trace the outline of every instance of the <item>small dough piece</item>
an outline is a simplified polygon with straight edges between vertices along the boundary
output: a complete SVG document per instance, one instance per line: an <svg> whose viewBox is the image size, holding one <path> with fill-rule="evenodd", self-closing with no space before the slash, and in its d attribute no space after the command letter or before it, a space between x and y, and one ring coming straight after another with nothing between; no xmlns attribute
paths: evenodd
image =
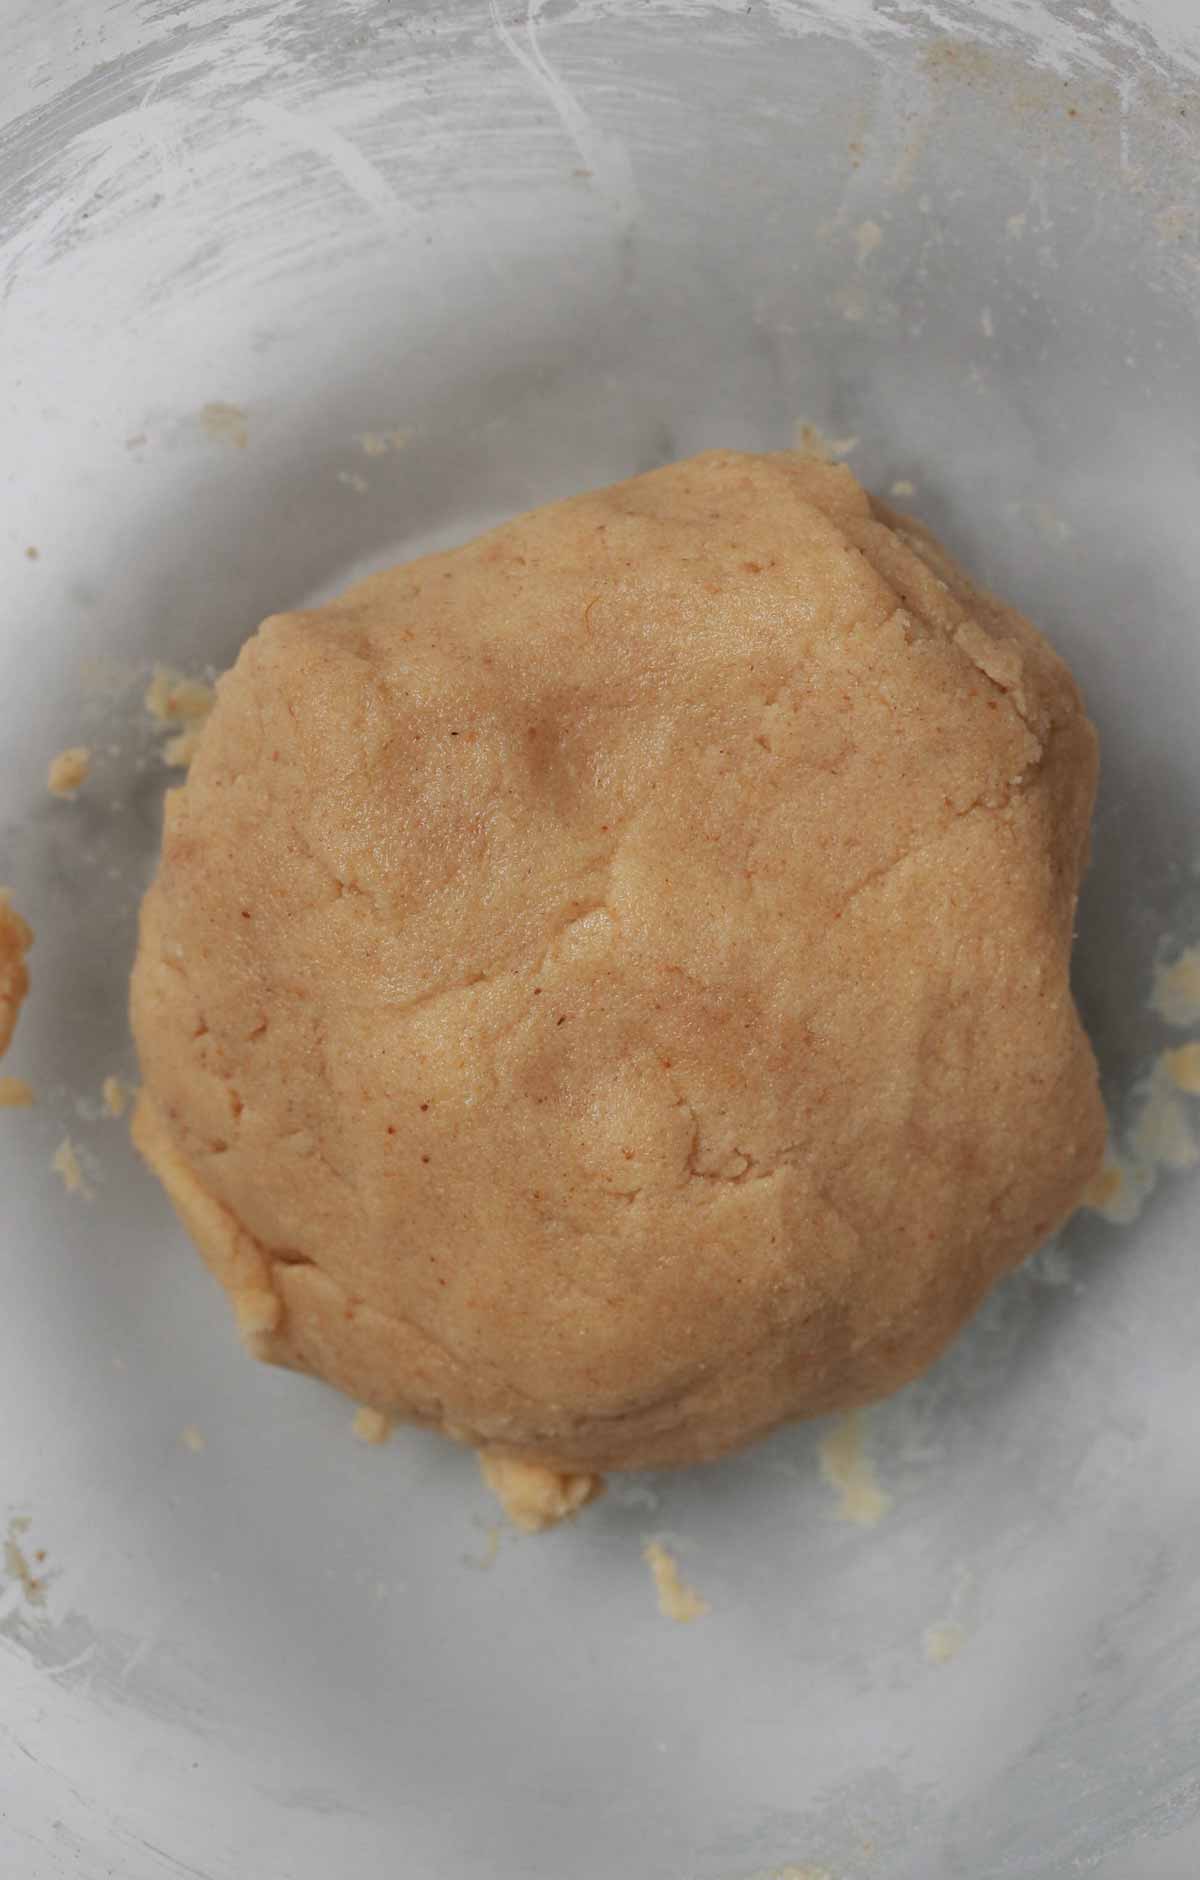
<svg viewBox="0 0 1200 1880"><path fill-rule="evenodd" d="M197 751L202 733L202 722L191 724L184 730L167 740L162 749L163 762L170 767L185 769L189 767Z"/></svg>
<svg viewBox="0 0 1200 1880"><path fill-rule="evenodd" d="M214 1269L233 1293L258 1289L253 1348L383 1409L565 1477L713 1458L796 1416L846 1409L892 1392L929 1363L997 1281L1070 1213L1102 1158L1106 1130L1094 1062L1071 1000L1067 967L1096 779L1096 739L1068 670L1026 620L972 583L920 525L871 500L847 467L799 455L714 452L526 515L461 548L368 578L325 607L268 619L223 679L186 780L167 796L162 862L143 906L131 1012L145 1080L136 1133Z"/></svg>
<svg viewBox="0 0 1200 1880"><path fill-rule="evenodd" d="M657 1592L660 1612L666 1617L678 1623L689 1623L707 1615L711 1610L710 1605L681 1576L677 1561L665 1546L657 1541L652 1541L643 1548L643 1557L651 1569Z"/></svg>
<svg viewBox="0 0 1200 1880"><path fill-rule="evenodd" d="M544 1465L498 1455L482 1453L479 1460L485 1482L496 1496L512 1524L526 1532L540 1531L572 1516L603 1491L603 1480L593 1475L555 1470Z"/></svg>
<svg viewBox="0 0 1200 1880"><path fill-rule="evenodd" d="M66 749L57 754L48 767L47 786L50 793L61 798L73 799L89 774L91 761L90 747L80 746Z"/></svg>
<svg viewBox="0 0 1200 1880"><path fill-rule="evenodd" d="M168 667L156 666L144 698L145 708L152 717L162 724L173 724L181 721L194 723L204 721L212 710L215 700L215 689L208 682L191 678Z"/></svg>
<svg viewBox="0 0 1200 1880"><path fill-rule="evenodd" d="M170 668L159 666L155 670L144 698L145 709L161 726L183 725L174 735L167 739L162 748L162 760L167 766L187 770L197 751L204 724L213 709L216 697L215 688L207 682L190 678Z"/></svg>
<svg viewBox="0 0 1200 1880"><path fill-rule="evenodd" d="M26 1081L17 1077L0 1075L0 1108L25 1108L32 1107L35 1101L34 1091Z"/></svg>
<svg viewBox="0 0 1200 1880"><path fill-rule="evenodd" d="M269 1288L249 1288L233 1293L233 1304L238 1331L244 1342L257 1356L257 1341L278 1329L282 1315L281 1303L276 1293Z"/></svg>
<svg viewBox="0 0 1200 1880"><path fill-rule="evenodd" d="M7 891L0 888L0 1057L4 1054L10 1043L20 1008L28 992L29 980L24 958L33 941L33 931L11 905Z"/></svg>
<svg viewBox="0 0 1200 1880"><path fill-rule="evenodd" d="M115 1119L124 1115L128 1104L129 1091L122 1081L115 1075L110 1074L104 1078L101 1089L102 1099L106 1115Z"/></svg>
<svg viewBox="0 0 1200 1880"><path fill-rule="evenodd" d="M1200 1144L1192 1128L1187 1105L1177 1093L1172 1081L1158 1065L1146 1088L1136 1120L1129 1132L1128 1152L1134 1165L1149 1174L1151 1186L1156 1172L1161 1169L1186 1170L1200 1162Z"/></svg>
<svg viewBox="0 0 1200 1880"><path fill-rule="evenodd" d="M68 1194L81 1196L90 1200L92 1196L84 1177L75 1146L69 1137L64 1137L55 1151L51 1164L53 1171L60 1177Z"/></svg>
<svg viewBox="0 0 1200 1880"><path fill-rule="evenodd" d="M838 1514L840 1519L861 1526L876 1526L891 1507L891 1496L880 1487L874 1466L864 1447L862 1411L855 1408L842 1416L820 1444L819 1459L822 1474L839 1495Z"/></svg>
<svg viewBox="0 0 1200 1880"><path fill-rule="evenodd" d="M1172 1025L1185 1026L1200 1023L1200 945L1184 949L1170 964L1158 966L1151 1001L1156 1010Z"/></svg>
<svg viewBox="0 0 1200 1880"><path fill-rule="evenodd" d="M386 1413L365 1405L359 1407L355 1415L352 1426L354 1435L361 1441L369 1445L380 1445L386 1441L391 1432L392 1420Z"/></svg>
<svg viewBox="0 0 1200 1880"><path fill-rule="evenodd" d="M1128 1180L1126 1173L1116 1159L1106 1159L1085 1188L1081 1205L1089 1210L1103 1214L1114 1208L1118 1211L1118 1217L1125 1198Z"/></svg>
<svg viewBox="0 0 1200 1880"><path fill-rule="evenodd" d="M960 1653L967 1640L967 1632L960 1622L952 1620L945 1620L926 1627L923 1640L926 1659L931 1665L942 1666L948 1664Z"/></svg>
<svg viewBox="0 0 1200 1880"><path fill-rule="evenodd" d="M10 1520L3 1546L4 1567L10 1579L20 1586L25 1598L30 1604L40 1606L46 1602L46 1580L34 1574L22 1539L31 1525L30 1517L21 1515ZM45 1555L40 1553L35 1557L40 1561Z"/></svg>
<svg viewBox="0 0 1200 1880"><path fill-rule="evenodd" d="M1178 1089L1190 1095L1200 1095L1200 1042L1193 1042L1164 1053L1163 1062L1167 1073Z"/></svg>

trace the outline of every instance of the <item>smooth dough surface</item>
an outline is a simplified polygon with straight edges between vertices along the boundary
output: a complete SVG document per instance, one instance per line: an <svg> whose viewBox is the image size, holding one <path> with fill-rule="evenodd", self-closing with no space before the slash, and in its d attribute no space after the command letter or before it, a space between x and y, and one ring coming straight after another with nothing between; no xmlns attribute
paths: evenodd
<svg viewBox="0 0 1200 1880"><path fill-rule="evenodd" d="M894 1390L932 1360L993 1283L1071 1211L1102 1156L1105 1129L1093 1060L1070 998L1067 966L1096 778L1096 740L1067 669L1025 619L975 588L921 527L872 503L848 469L801 456L716 452L523 516L474 542L367 579L325 608L268 619L221 682L185 786L169 794L161 866L143 908L132 1010L145 1081L136 1132L263 1357L323 1376L361 1402L440 1427L493 1453L571 1471L692 1461L722 1454L790 1417L856 1405Z"/></svg>

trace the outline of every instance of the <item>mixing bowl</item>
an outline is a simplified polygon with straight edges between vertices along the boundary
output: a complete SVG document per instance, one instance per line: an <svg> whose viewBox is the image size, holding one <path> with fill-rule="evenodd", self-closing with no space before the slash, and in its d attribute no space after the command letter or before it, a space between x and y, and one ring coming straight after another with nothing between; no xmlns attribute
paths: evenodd
<svg viewBox="0 0 1200 1880"><path fill-rule="evenodd" d="M1009 1880L1018 1875L1183 1880L1200 1867L1200 1553L1196 1101L1165 1085L1161 1054L1195 1036L1162 999L1164 968L1200 938L1199 537L1200 19L1182 0L175 0L9 0L0 12L0 219L5 495L0 531L0 876L37 929L31 996L5 1069L34 1084L36 1107L0 1114L4 1569L0 1603L0 1867L23 1880L311 1880L338 1871L408 1880L737 1880L781 1868L846 1880ZM352 576L545 500L712 446L789 447L804 423L1047 629L1077 671L1102 735L1104 778L1078 943L1078 993L1101 1060L1118 1162L1104 1194L998 1292L943 1362L857 1430L880 1493L872 1510L838 1494L826 1423L790 1428L741 1458L686 1474L623 1479L577 1522L533 1540L502 1530L469 1454L415 1431L373 1448L353 1441L350 1406L319 1385L246 1362L217 1293L99 1095L105 1077L136 1080L124 1013L127 970L169 770L141 697L157 662L197 676L224 666L262 615L329 595ZM658 1539L712 1609L690 1626L661 1615L642 1547ZM92 771L74 801L47 794L47 760L83 743Z"/></svg>

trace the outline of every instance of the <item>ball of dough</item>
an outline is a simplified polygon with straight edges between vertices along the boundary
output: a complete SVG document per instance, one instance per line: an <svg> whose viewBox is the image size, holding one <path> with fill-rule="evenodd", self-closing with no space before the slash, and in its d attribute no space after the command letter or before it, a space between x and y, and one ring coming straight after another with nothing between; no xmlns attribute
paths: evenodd
<svg viewBox="0 0 1200 1880"><path fill-rule="evenodd" d="M879 1398L927 1366L996 1280L1063 1220L1100 1160L1105 1130L1093 1059L1071 1001L1067 968L1096 775L1096 740L1068 671L1025 619L972 585L922 528L873 504L848 469L800 456L716 452L528 514L463 547L366 579L329 606L266 620L223 681L185 786L168 797L161 866L144 904L132 1010L146 1085L137 1134L264 1358L312 1372L378 1409L437 1426L503 1456L586 1470L710 1459L792 1418Z"/></svg>

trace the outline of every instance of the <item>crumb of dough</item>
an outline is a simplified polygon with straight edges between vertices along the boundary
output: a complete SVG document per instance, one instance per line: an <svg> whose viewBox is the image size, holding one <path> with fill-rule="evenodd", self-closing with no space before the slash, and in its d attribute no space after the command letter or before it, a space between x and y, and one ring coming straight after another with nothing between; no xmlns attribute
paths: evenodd
<svg viewBox="0 0 1200 1880"><path fill-rule="evenodd" d="M0 1076L0 1108L25 1108L32 1107L35 1101L34 1091L27 1081L15 1076Z"/></svg>
<svg viewBox="0 0 1200 1880"><path fill-rule="evenodd" d="M194 1454L202 1453L206 1446L206 1440L200 1430L194 1425L187 1425L181 1433L179 1440L184 1447Z"/></svg>
<svg viewBox="0 0 1200 1880"><path fill-rule="evenodd" d="M1160 1164L1140 1159L1132 1153L1124 1154L1111 1153L1081 1198L1081 1206L1115 1226L1128 1226L1137 1219L1147 1198L1156 1185Z"/></svg>
<svg viewBox="0 0 1200 1880"><path fill-rule="evenodd" d="M1200 946L1194 946L1187 949L1168 965L1157 967L1151 1004L1171 1025L1184 1026L1200 1023Z"/></svg>
<svg viewBox="0 0 1200 1880"><path fill-rule="evenodd" d="M944 1621L929 1626L925 1631L923 1639L926 1659L933 1665L945 1665L957 1656L966 1642L967 1636L964 1626L955 1621Z"/></svg>
<svg viewBox="0 0 1200 1880"><path fill-rule="evenodd" d="M826 1480L839 1494L838 1516L843 1520L862 1526L875 1526L889 1509L893 1498L879 1486L874 1466L863 1446L864 1415L862 1411L854 1409L840 1417L821 1443L819 1453L821 1471Z"/></svg>
<svg viewBox="0 0 1200 1880"><path fill-rule="evenodd" d="M105 1114L111 1118L121 1118L128 1107L129 1091L123 1082L116 1076L110 1074L102 1082L101 1093Z"/></svg>
<svg viewBox="0 0 1200 1880"><path fill-rule="evenodd" d="M42 1605L45 1601L45 1582L33 1572L22 1543L22 1537L31 1525L29 1516L17 1516L10 1521L3 1548L5 1567L10 1578L19 1584L26 1599L31 1605Z"/></svg>
<svg viewBox="0 0 1200 1880"><path fill-rule="evenodd" d="M556 1469L545 1465L482 1452L479 1457L479 1464L486 1484L499 1501L511 1523L525 1532L538 1532L574 1515L604 1492L603 1479L595 1475Z"/></svg>
<svg viewBox="0 0 1200 1880"><path fill-rule="evenodd" d="M1200 1147L1190 1123L1186 1107L1157 1066L1138 1118L1129 1134L1128 1148L1133 1161L1152 1172L1160 1168L1179 1170L1195 1166L1200 1159Z"/></svg>
<svg viewBox="0 0 1200 1880"><path fill-rule="evenodd" d="M80 1194L86 1199L91 1199L91 1191L84 1178L76 1149L69 1137L64 1137L58 1146L51 1161L52 1170L60 1176L68 1194Z"/></svg>
<svg viewBox="0 0 1200 1880"><path fill-rule="evenodd" d="M190 765L198 748L203 729L203 722L197 722L167 740L162 749L161 755L164 763L169 767L187 769Z"/></svg>
<svg viewBox="0 0 1200 1880"><path fill-rule="evenodd" d="M327 1379L350 1397L575 1478L730 1454L784 1421L872 1402L927 1367L986 1293L1073 1209L1103 1154L1106 1127L1093 1060L1070 997L1069 955L1096 773L1096 739L1067 669L1029 623L972 583L919 524L875 502L842 463L718 451L535 511L457 549L375 575L330 605L265 621L226 676L187 783L167 796L161 868L144 901L131 1005L143 1080L138 1140L222 1282L279 1296L256 1354Z"/></svg>
<svg viewBox="0 0 1200 1880"><path fill-rule="evenodd" d="M653 1540L643 1548L643 1558L651 1569L657 1593L660 1613L677 1623L690 1623L709 1614L711 1607L696 1590L682 1578L675 1558L662 1543Z"/></svg>
<svg viewBox="0 0 1200 1880"><path fill-rule="evenodd" d="M66 748L53 758L48 768L47 787L50 793L57 797L70 799L75 796L89 774L92 754L89 747L78 746Z"/></svg>
<svg viewBox="0 0 1200 1880"><path fill-rule="evenodd" d="M357 435L357 441L365 454L370 457L381 457L389 452L401 450L411 437L411 432L401 427L395 427L387 430L375 432L368 431Z"/></svg>
<svg viewBox="0 0 1200 1880"><path fill-rule="evenodd" d="M1200 1042L1193 1042L1176 1049L1165 1052L1162 1058L1163 1065L1168 1075L1177 1088L1189 1095L1200 1095Z"/></svg>
<svg viewBox="0 0 1200 1880"><path fill-rule="evenodd" d="M0 888L0 1058L10 1043L20 1008L28 992L29 980L24 958L34 938L31 928L11 906L7 891Z"/></svg>
<svg viewBox="0 0 1200 1880"><path fill-rule="evenodd" d="M201 722L207 718L215 702L215 688L207 682L188 677L170 668L158 665L144 695L145 710L159 722L167 725L180 721Z"/></svg>
<svg viewBox="0 0 1200 1880"><path fill-rule="evenodd" d="M205 724L216 701L215 687L207 682L190 678L167 667L158 666L143 699L148 713L163 726L182 725L181 729L164 742L161 752L162 761L169 767L187 769L195 756Z"/></svg>
<svg viewBox="0 0 1200 1880"><path fill-rule="evenodd" d="M249 1288L234 1293L233 1304L238 1333L253 1351L256 1347L255 1341L276 1331L282 1319L282 1303L277 1293L267 1288Z"/></svg>
<svg viewBox="0 0 1200 1880"><path fill-rule="evenodd" d="M806 421L798 421L794 427L795 448L799 452L825 463L831 464L853 452L861 440L857 435L835 438L829 437L816 426Z"/></svg>
<svg viewBox="0 0 1200 1880"><path fill-rule="evenodd" d="M1132 1120L1125 1131L1120 1154L1110 1148L1103 1165L1085 1188L1080 1204L1114 1225L1127 1225L1136 1220L1147 1197L1153 1192L1163 1170L1182 1171L1200 1164L1200 1142L1185 1098L1200 1095L1200 1041L1193 1041L1160 1053L1136 1095Z"/></svg>
<svg viewBox="0 0 1200 1880"><path fill-rule="evenodd" d="M1089 1183L1083 1194L1081 1206L1115 1220L1123 1219L1123 1210L1128 1205L1130 1184L1128 1172L1114 1159L1108 1159Z"/></svg>
<svg viewBox="0 0 1200 1880"><path fill-rule="evenodd" d="M375 1408L364 1405L358 1408L354 1417L352 1427L354 1436L365 1444L378 1445L386 1441L392 1430L392 1420L387 1414Z"/></svg>
<svg viewBox="0 0 1200 1880"><path fill-rule="evenodd" d="M910 498L916 495L916 485L909 479L898 479L891 484L889 494L899 499Z"/></svg>
<svg viewBox="0 0 1200 1880"><path fill-rule="evenodd" d="M202 429L210 440L217 443L226 443L237 449L244 449L248 443L249 431L248 413L241 407L228 402L214 401L205 404L200 410L199 421Z"/></svg>

